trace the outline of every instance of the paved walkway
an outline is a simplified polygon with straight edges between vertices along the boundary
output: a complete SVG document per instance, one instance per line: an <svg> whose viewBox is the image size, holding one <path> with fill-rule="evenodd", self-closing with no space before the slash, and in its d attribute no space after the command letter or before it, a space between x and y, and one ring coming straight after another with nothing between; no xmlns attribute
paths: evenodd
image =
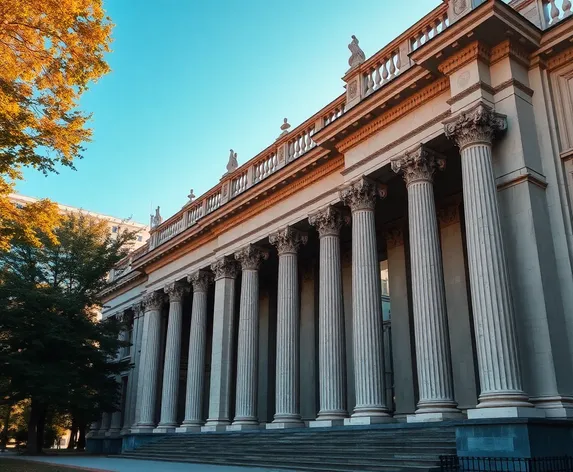
<svg viewBox="0 0 573 472"><path fill-rule="evenodd" d="M75 466L95 470L99 472L288 472L277 469L272 469L241 467L221 466L202 464L196 464L140 460L93 456L49 456L43 457L17 456L10 454L6 454L6 458L43 462L71 466ZM0 465L3 456L0 454Z"/></svg>

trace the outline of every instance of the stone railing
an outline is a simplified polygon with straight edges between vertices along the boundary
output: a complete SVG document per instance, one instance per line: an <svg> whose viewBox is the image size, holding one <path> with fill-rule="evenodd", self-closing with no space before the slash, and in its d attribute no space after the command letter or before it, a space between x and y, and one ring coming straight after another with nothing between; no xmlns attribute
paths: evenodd
<svg viewBox="0 0 573 472"><path fill-rule="evenodd" d="M271 149L263 158L256 161L253 165L253 183L257 183L263 180L267 177L272 174L277 170L278 166L278 158L276 149Z"/></svg>
<svg viewBox="0 0 573 472"><path fill-rule="evenodd" d="M569 17L572 13L572 4L570 0L543 0L542 3L545 20L547 26L551 26L557 23L563 19Z"/></svg>
<svg viewBox="0 0 573 472"><path fill-rule="evenodd" d="M300 130L293 138L289 140L288 147L287 158L289 162L296 159L304 154L316 146L316 143L312 140L312 136L315 131L315 125L313 124L305 129Z"/></svg>
<svg viewBox="0 0 573 472"><path fill-rule="evenodd" d="M546 29L558 23L564 19L572 15L572 4L571 0L504 0L508 4L541 29Z"/></svg>
<svg viewBox="0 0 573 472"><path fill-rule="evenodd" d="M445 30L449 25L449 21L447 11L443 11L439 10L437 14L429 19L427 22L423 23L419 29L410 39L410 47L411 51L414 51L427 42Z"/></svg>

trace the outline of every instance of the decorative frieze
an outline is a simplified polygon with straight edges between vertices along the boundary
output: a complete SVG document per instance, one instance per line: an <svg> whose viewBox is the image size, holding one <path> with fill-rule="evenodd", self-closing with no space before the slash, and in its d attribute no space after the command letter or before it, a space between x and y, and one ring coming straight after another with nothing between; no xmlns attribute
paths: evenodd
<svg viewBox="0 0 573 472"><path fill-rule="evenodd" d="M352 211L365 210L373 210L375 206L377 197L384 198L387 194L387 187L379 183L365 177L360 177L360 178L349 184L340 191L340 197L343 203L351 208Z"/></svg>
<svg viewBox="0 0 573 472"><path fill-rule="evenodd" d="M214 262L211 266L211 270L213 271L215 280L216 281L223 278L236 278L238 273L238 266L237 262L229 257L224 257Z"/></svg>
<svg viewBox="0 0 573 472"><path fill-rule="evenodd" d="M300 231L290 226L288 226L274 233L269 236L269 242L273 245L277 247L278 253L279 255L291 253L297 253L300 246L306 244L308 240L308 234Z"/></svg>
<svg viewBox="0 0 573 472"><path fill-rule="evenodd" d="M467 64L475 60L478 60L486 64L489 64L490 54L489 48L483 44L476 41L466 47L456 54L452 56L438 66L438 70L445 75L450 75L460 69Z"/></svg>
<svg viewBox="0 0 573 472"><path fill-rule="evenodd" d="M309 223L317 228L320 237L332 235L333 236L338 236L343 225L351 223L349 215L346 215L340 210L330 205L308 216Z"/></svg>
<svg viewBox="0 0 573 472"><path fill-rule="evenodd" d="M478 104L454 117L449 119L444 122L446 136L454 140L461 151L465 147L472 144L482 143L491 145L495 135L504 131L507 129L507 121L506 116L495 112L488 106L481 102Z"/></svg>
<svg viewBox="0 0 573 472"><path fill-rule="evenodd" d="M407 186L419 181L424 181L433 182L433 175L436 169L443 170L445 167L445 158L422 144L412 150L408 151L403 155L391 160L391 166L393 171L397 173L402 173Z"/></svg>
<svg viewBox="0 0 573 472"><path fill-rule="evenodd" d="M143 304L145 311L156 310L160 310L164 302L164 298L161 292L155 291L144 295L143 300Z"/></svg>
<svg viewBox="0 0 573 472"><path fill-rule="evenodd" d="M235 259L240 263L242 270L258 270L260 266L263 261L268 259L269 255L268 251L257 246L251 244L238 251L235 255Z"/></svg>

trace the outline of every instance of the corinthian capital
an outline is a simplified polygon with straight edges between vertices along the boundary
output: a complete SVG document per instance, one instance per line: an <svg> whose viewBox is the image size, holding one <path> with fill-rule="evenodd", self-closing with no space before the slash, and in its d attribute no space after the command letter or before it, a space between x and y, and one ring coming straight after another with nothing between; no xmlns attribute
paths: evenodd
<svg viewBox="0 0 573 472"><path fill-rule="evenodd" d="M364 177L360 177L360 178L352 182L340 190L340 197L343 203L351 208L352 211L363 210L373 210L375 207L377 197L383 198L387 195L387 190L386 186Z"/></svg>
<svg viewBox="0 0 573 472"><path fill-rule="evenodd" d="M416 148L408 151L402 156L392 159L391 164L392 170L397 173L402 173L407 186L415 182L422 181L433 182L433 175L436 169L442 170L445 166L445 158L421 144Z"/></svg>
<svg viewBox="0 0 573 472"><path fill-rule="evenodd" d="M507 120L506 116L495 112L488 106L480 102L468 110L462 112L457 116L444 121L445 132L446 136L454 140L457 146L461 149L472 144L491 144L495 136L507 129Z"/></svg>
<svg viewBox="0 0 573 472"><path fill-rule="evenodd" d="M337 236L340 232L340 230L345 223L349 224L349 217L345 215L338 209L330 205L308 216L309 223L317 228L320 237L331 235Z"/></svg>
<svg viewBox="0 0 573 472"><path fill-rule="evenodd" d="M290 226L288 226L270 235L269 238L270 243L277 247L278 253L279 255L297 252L300 246L306 244L308 237L307 233L302 232Z"/></svg>
<svg viewBox="0 0 573 472"><path fill-rule="evenodd" d="M185 294L188 293L189 289L188 287L182 284L177 282L173 282L165 287L164 291L168 296L170 302L181 302Z"/></svg>
<svg viewBox="0 0 573 472"><path fill-rule="evenodd" d="M235 260L226 256L214 262L211 266L211 269L215 275L215 281L223 278L236 278L238 271L238 266Z"/></svg>
<svg viewBox="0 0 573 472"><path fill-rule="evenodd" d="M242 270L258 270L263 260L267 260L269 256L269 252L267 250L250 244L240 250L235 254L235 258L241 265Z"/></svg>
<svg viewBox="0 0 573 472"><path fill-rule="evenodd" d="M143 303L145 311L160 310L164 302L164 298L161 292L155 291L145 295L143 298Z"/></svg>
<svg viewBox="0 0 573 472"><path fill-rule="evenodd" d="M193 292L207 292L209 286L213 281L213 275L211 272L204 270L200 270L188 275L187 279L191 284L193 288Z"/></svg>

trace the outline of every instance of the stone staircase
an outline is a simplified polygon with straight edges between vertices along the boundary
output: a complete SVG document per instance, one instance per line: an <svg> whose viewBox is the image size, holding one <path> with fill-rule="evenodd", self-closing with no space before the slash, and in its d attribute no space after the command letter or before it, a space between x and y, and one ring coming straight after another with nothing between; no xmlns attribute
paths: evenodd
<svg viewBox="0 0 573 472"><path fill-rule="evenodd" d="M392 424L364 427L344 427L328 429L265 430L236 433L218 433L172 434L128 452L124 452L120 457L141 459L272 468L281 470L292 469L299 471L386 471L408 471L417 472L439 470L439 456L455 454L455 427L442 424L437 426Z"/></svg>

